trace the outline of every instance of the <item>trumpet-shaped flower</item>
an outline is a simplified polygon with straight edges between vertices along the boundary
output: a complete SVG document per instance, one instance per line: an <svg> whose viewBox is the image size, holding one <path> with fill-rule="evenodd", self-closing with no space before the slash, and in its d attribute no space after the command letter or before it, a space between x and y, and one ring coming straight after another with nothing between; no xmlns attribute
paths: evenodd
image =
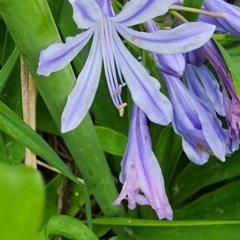
<svg viewBox="0 0 240 240"><path fill-rule="evenodd" d="M240 8L231 4L228 3L223 0L204 0L204 6L207 10L215 12L224 12L225 14L223 18L216 18L216 21L228 32L234 35L239 38L240 38L240 23L239 25L240 17Z"/></svg>
<svg viewBox="0 0 240 240"><path fill-rule="evenodd" d="M168 91L173 108L173 122L174 131L182 137L182 146L188 158L196 164L203 164L208 161L209 155L213 154L222 161L225 161L225 156L229 151L227 131L221 127L221 122L217 117L215 111L205 102L189 91L179 79L162 73L162 75Z"/></svg>
<svg viewBox="0 0 240 240"><path fill-rule="evenodd" d="M132 0L127 2L118 14L114 14L110 0L69 0L73 8L73 18L78 27L87 30L73 37L67 37L65 43L56 43L51 45L46 49L41 52L37 73L46 76L63 68L76 56L93 36L92 46L85 64L80 74L77 79L76 85L68 97L66 105L62 115L62 124L61 131L66 132L71 130L78 126L86 114L92 103L98 86L103 62L105 71L106 79L111 97L114 104L119 111L120 115L123 115L124 108L127 104L122 101L121 96L121 89L126 83L130 90L133 100L139 108L145 112L150 120L158 124L167 125L172 119L172 112L171 105L166 97L159 92L160 85L158 81L149 75L147 71L130 53L124 45L119 37L118 33L130 42L136 46L155 53L169 54L187 52L197 48L201 46L210 39L215 28L214 26L204 23L187 23L169 31L161 30L151 33L139 32L127 27L144 22L159 15L165 14L168 9L175 0Z"/></svg>
<svg viewBox="0 0 240 240"><path fill-rule="evenodd" d="M128 200L128 206L130 209L134 209L137 203L141 205L150 205L156 212L159 219L166 218L172 221L173 215L172 210L165 192L163 176L158 162L151 148L151 140L149 135L146 115L142 111L142 110L135 105L133 107L131 122L129 132L129 138L125 154L122 161L121 166L120 182L123 183L123 188L118 198L114 202L114 204L119 204L126 196Z"/></svg>
<svg viewBox="0 0 240 240"><path fill-rule="evenodd" d="M204 101L210 106L212 106L219 115L224 116L225 116L225 111L223 103L223 96L218 83L211 71L204 65L197 67L193 65L187 63L186 68L184 74L184 82L188 89L194 93L195 95Z"/></svg>

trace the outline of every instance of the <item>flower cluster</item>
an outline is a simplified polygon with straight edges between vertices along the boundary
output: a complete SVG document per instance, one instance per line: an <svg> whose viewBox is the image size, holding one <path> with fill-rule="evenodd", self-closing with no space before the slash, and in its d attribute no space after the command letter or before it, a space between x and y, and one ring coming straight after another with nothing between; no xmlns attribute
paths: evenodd
<svg viewBox="0 0 240 240"><path fill-rule="evenodd" d="M190 160L197 164L203 164L207 162L210 155L214 155L224 162L226 155L238 149L240 125L240 102L228 67L214 43L210 40L215 30L232 34L240 38L239 13L240 9L221 0L205 0L202 6L205 10L224 13L222 18L212 18L200 15L198 22L178 24L173 25L171 29L160 29L157 23L151 19L167 13L172 4L176 4L174 0L132 0L127 2L118 13L115 13L110 0L69 0L73 10L73 19L79 28L85 31L73 37L67 37L65 43L54 43L41 52L39 61L38 74L46 76L65 67L92 38L92 44L87 60L76 82L75 86L69 95L62 116L61 132L65 133L72 130L80 124L92 104L99 82L103 63L108 89L113 103L122 117L124 109L128 104L121 98L121 90L125 85L129 88L134 103L129 131L128 145L121 165L122 169L119 180L123 183L123 189L113 204L118 204L127 196L129 209L135 208L136 203L151 205L160 219L164 218L172 219L173 214L165 192L163 176L158 162L151 149L151 140L148 131L147 118L152 122L163 125L168 125L171 121L175 132L182 137L182 143L183 149ZM149 52L159 70L169 95L169 99L160 92L160 84L158 80L151 76L146 68L136 59L132 55L122 41L121 37L136 46ZM213 74L204 64L207 60L213 65L219 77L220 85ZM146 31L136 31L131 26L144 23ZM218 115L226 117L229 129L224 129Z"/></svg>

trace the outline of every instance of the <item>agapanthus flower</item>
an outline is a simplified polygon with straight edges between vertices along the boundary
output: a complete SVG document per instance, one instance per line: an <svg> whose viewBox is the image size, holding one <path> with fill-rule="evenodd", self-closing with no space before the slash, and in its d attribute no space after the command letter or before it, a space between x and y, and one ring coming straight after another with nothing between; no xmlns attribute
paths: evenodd
<svg viewBox="0 0 240 240"><path fill-rule="evenodd" d="M211 107L221 116L225 116L225 111L223 103L223 97L219 84L210 70L204 65L197 67L191 64L187 64L184 73L184 78L183 76L184 83L190 91L191 91L198 97L207 103Z"/></svg>
<svg viewBox="0 0 240 240"><path fill-rule="evenodd" d="M152 52L165 54L180 53L190 51L201 46L210 39L215 28L214 26L203 23L187 23L172 30L168 31L161 30L151 33L139 32L127 27L144 22L157 16L165 14L174 0L132 0L127 2L119 13L115 15L110 0L69 0L73 8L73 18L78 27L87 30L73 37L66 38L66 43L58 43L50 45L48 48L41 52L39 61L38 74L47 76L51 73L61 69L71 62L71 61L93 36L92 46L87 59L85 65L77 79L76 85L69 96L64 110L62 116L62 122L61 131L66 132L71 130L78 126L88 111L93 101L99 82L103 60L107 84L112 100L121 115L123 115L124 108L127 104L122 101L121 94L122 87L127 84L132 96L133 100L139 108L145 112L150 120L156 123L164 125L168 124L172 118L172 112L171 105L166 97L159 92L160 84L156 79L150 76L146 70L129 52L122 42L118 34L119 33L126 39L136 46Z"/></svg>
<svg viewBox="0 0 240 240"><path fill-rule="evenodd" d="M185 67L185 60L183 54L161 54L151 53L155 63L160 70L167 74L177 77L181 77L183 74ZM152 20L148 20L146 24L148 33L149 32L154 32L159 30L159 28L157 24Z"/></svg>
<svg viewBox="0 0 240 240"><path fill-rule="evenodd" d="M159 219L167 218L172 221L173 213L165 191L164 182L160 166L151 148L151 141L148 129L147 120L146 116L141 109L134 105L133 107L127 146L121 165L120 182L123 183L123 187L119 197L114 202L114 204L119 204L127 196L129 209L135 209L136 204L145 205L150 205L156 212Z"/></svg>
<svg viewBox="0 0 240 240"><path fill-rule="evenodd" d="M222 123L217 117L215 111L204 101L187 89L180 79L166 74L162 73L163 78L167 88L173 108L173 119L172 123L175 132L182 137L182 146L188 158L196 164L203 164L208 161L209 155L214 155L222 161L225 161L225 157L229 150L227 131L221 127Z"/></svg>
<svg viewBox="0 0 240 240"><path fill-rule="evenodd" d="M223 94L223 99L226 115L226 119L228 124L230 137L235 140L239 141L240 125L240 100L236 91L231 74L227 65L221 54L213 42L214 41L209 41L208 43L204 45L203 50L206 56L216 71L219 77L222 88Z"/></svg>
<svg viewBox="0 0 240 240"><path fill-rule="evenodd" d="M214 12L224 12L224 17L222 18L216 18L216 21L228 32L234 35L239 38L240 38L240 23L239 25L240 19L240 8L234 5L228 3L223 0L204 0L204 7L208 10Z"/></svg>
<svg viewBox="0 0 240 240"><path fill-rule="evenodd" d="M200 48L195 50L194 50L184 54L185 59L186 63L192 64L196 66L202 66L207 60L207 59L203 52L202 53L202 48Z"/></svg>

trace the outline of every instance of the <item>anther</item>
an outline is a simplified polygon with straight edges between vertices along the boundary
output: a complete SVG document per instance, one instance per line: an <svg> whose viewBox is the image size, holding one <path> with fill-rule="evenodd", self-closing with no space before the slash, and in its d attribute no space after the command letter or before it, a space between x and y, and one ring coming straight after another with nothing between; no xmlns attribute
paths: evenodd
<svg viewBox="0 0 240 240"><path fill-rule="evenodd" d="M127 103L122 103L122 104L117 107L117 109L119 110L119 114L121 118L124 114L124 109L127 105Z"/></svg>
<svg viewBox="0 0 240 240"><path fill-rule="evenodd" d="M201 154L204 152L204 147L200 144L202 143L197 142L197 151L200 155Z"/></svg>

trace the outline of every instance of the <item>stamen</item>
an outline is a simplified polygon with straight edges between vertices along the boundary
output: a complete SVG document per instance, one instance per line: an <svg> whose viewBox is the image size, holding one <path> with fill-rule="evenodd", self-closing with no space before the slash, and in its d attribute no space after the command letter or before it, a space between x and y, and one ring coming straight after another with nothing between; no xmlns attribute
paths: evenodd
<svg viewBox="0 0 240 240"><path fill-rule="evenodd" d="M200 144L202 143L197 142L197 151L200 155L201 154L204 152L204 147Z"/></svg>
<svg viewBox="0 0 240 240"><path fill-rule="evenodd" d="M117 109L119 110L119 114L121 118L124 114L124 109L127 105L127 103L122 103L122 104L117 107Z"/></svg>

